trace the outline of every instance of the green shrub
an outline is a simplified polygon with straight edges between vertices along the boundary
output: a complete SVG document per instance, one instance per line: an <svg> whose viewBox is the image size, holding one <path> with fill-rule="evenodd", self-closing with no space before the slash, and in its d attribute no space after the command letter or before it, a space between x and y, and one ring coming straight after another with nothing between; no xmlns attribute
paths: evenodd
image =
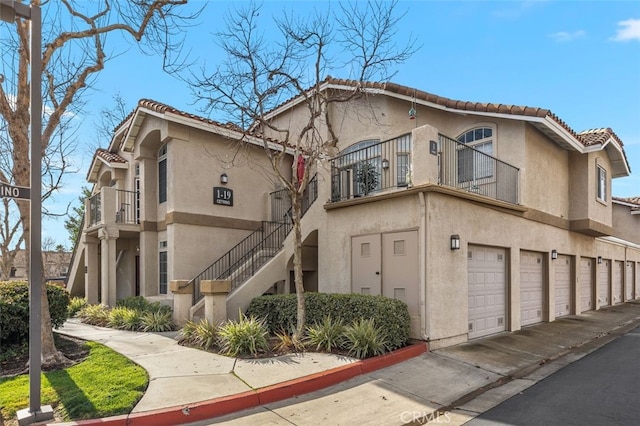
<svg viewBox="0 0 640 426"><path fill-rule="evenodd" d="M218 326L210 323L207 319L203 319L198 322L189 321L185 324L177 338L179 344L199 347L203 349L208 350L212 348L216 345L218 337Z"/></svg>
<svg viewBox="0 0 640 426"><path fill-rule="evenodd" d="M348 351L349 356L353 356L360 359L383 354L389 350L389 340L382 328L376 325L373 318L367 319L362 318L350 325L345 327L343 332L344 342L344 346Z"/></svg>
<svg viewBox="0 0 640 426"><path fill-rule="evenodd" d="M103 326L107 326L109 322L109 309L104 305L99 304L95 305L88 305L79 311L78 316L82 322L87 323L92 325Z"/></svg>
<svg viewBox="0 0 640 426"><path fill-rule="evenodd" d="M107 326L111 328L120 329L126 329L127 321L126 323L126 318L131 316L132 312L135 316L136 311L132 309L125 307L121 306L117 306L108 312L108 319ZM136 330L138 328L137 326L132 330Z"/></svg>
<svg viewBox="0 0 640 426"><path fill-rule="evenodd" d="M136 331L140 330L143 326L142 317L144 314L136 310L132 309L127 309L123 314L123 329L131 331Z"/></svg>
<svg viewBox="0 0 640 426"><path fill-rule="evenodd" d="M164 305L159 302L150 302L141 296L133 296L120 300L116 302L116 307L124 307L135 310L142 313L149 312L154 312L171 313L172 311L171 306Z"/></svg>
<svg viewBox="0 0 640 426"><path fill-rule="evenodd" d="M141 327L142 331L149 332L162 332L171 331L174 329L174 325L172 317L172 313L161 310L155 311L149 311L142 314L141 319Z"/></svg>
<svg viewBox="0 0 640 426"><path fill-rule="evenodd" d="M405 346L409 338L410 320L407 305L401 301L380 296L350 294L305 293L306 311L306 324L322 323L323 319L327 315L333 319L341 318L344 324L351 324L360 319L375 318L375 324L382 328L389 341L389 348L394 349ZM273 333L279 330L288 330L296 326L296 309L297 303L295 293L285 295L274 295L264 296L253 299L247 311L247 315L266 319L269 330Z"/></svg>
<svg viewBox="0 0 640 426"><path fill-rule="evenodd" d="M305 348L305 340L297 337L293 331L289 332L289 331L282 330L275 333L276 342L274 346L274 350L281 352L303 352Z"/></svg>
<svg viewBox="0 0 640 426"><path fill-rule="evenodd" d="M29 288L26 282L14 281L16 282L4 282L0 283L0 343L19 343L28 338L29 322ZM66 290L54 285L46 285L47 297L52 325L55 329L62 326L68 317L69 296Z"/></svg>
<svg viewBox="0 0 640 426"><path fill-rule="evenodd" d="M76 316L79 311L87 305L87 301L86 298L74 297L69 300L71 301L70 302L68 308L68 317L71 318Z"/></svg>
<svg viewBox="0 0 640 426"><path fill-rule="evenodd" d="M230 356L245 355L256 355L260 352L268 351L269 347L267 337L269 333L263 319L259 320L252 316L248 317L241 314L240 320L236 321L231 320L221 325L218 330L219 338L219 344L222 352Z"/></svg>
<svg viewBox="0 0 640 426"><path fill-rule="evenodd" d="M344 326L341 319L334 320L329 316L324 316L322 323L316 323L311 326L307 326L307 342L318 351L323 350L330 353L333 349L341 347L343 336L342 337Z"/></svg>

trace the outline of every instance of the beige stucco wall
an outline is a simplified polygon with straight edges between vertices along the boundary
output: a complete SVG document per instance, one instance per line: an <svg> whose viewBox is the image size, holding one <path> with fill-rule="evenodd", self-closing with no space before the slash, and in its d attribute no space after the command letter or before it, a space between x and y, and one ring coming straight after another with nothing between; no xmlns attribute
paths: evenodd
<svg viewBox="0 0 640 426"><path fill-rule="evenodd" d="M613 202L612 209L612 217L614 229L614 236L624 240L635 242L640 245L640 214L632 215L631 212L631 207Z"/></svg>

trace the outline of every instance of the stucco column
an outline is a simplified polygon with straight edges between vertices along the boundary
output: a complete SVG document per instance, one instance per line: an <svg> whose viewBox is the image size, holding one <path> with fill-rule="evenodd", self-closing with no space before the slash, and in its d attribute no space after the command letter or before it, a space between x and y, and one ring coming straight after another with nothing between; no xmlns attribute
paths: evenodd
<svg viewBox="0 0 640 426"><path fill-rule="evenodd" d="M573 296L571 299L571 308L570 313L576 315L581 313L581 307L582 291L581 286L580 271L582 259L581 253L579 251L575 253L574 260L571 266L571 293Z"/></svg>
<svg viewBox="0 0 640 426"><path fill-rule="evenodd" d="M157 232L149 231L142 231L139 238L140 250L139 259L140 263L139 267L140 281L140 296L153 296L158 294L158 247Z"/></svg>
<svg viewBox="0 0 640 426"><path fill-rule="evenodd" d="M193 299L194 284L189 282L189 280L170 280L170 290L173 294L173 320L177 325L182 326L188 321L190 320L190 309L192 305Z"/></svg>
<svg viewBox="0 0 640 426"><path fill-rule="evenodd" d="M219 324L226 321L227 319L226 299L231 289L231 280L202 280L200 283L200 290L205 299L204 306L204 314L206 319L213 324Z"/></svg>
<svg viewBox="0 0 640 426"><path fill-rule="evenodd" d="M116 240L119 235L119 230L105 227L100 229L98 235L100 239L101 249L101 303L111 306L115 306L116 300Z"/></svg>
<svg viewBox="0 0 640 426"><path fill-rule="evenodd" d="M96 304L99 302L98 291L99 281L98 272L99 268L98 263L98 239L82 234L81 239L82 239L81 244L83 244L85 248L84 255L84 262L85 266L84 275L85 297L89 304Z"/></svg>
<svg viewBox="0 0 640 426"><path fill-rule="evenodd" d="M438 182L438 165L437 146L439 139L439 133L437 128L429 125L425 125L412 130L412 138L411 173L411 184L415 186L421 184ZM431 151L431 145L436 146L436 152Z"/></svg>

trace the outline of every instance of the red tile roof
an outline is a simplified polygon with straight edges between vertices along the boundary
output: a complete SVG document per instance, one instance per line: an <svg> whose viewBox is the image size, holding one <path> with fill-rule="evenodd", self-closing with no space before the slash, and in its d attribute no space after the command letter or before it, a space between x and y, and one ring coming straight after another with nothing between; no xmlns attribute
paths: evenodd
<svg viewBox="0 0 640 426"><path fill-rule="evenodd" d="M359 82L354 80L338 79L328 76L324 81L328 84L343 86L349 86L354 88L386 90L401 95L407 96L453 109L469 111L516 115L544 118L548 117L557 123L583 144L587 146L607 141L609 136L613 137L622 147L623 143L610 128L589 130L579 133L574 130L550 110L536 107L505 104L486 103L455 100L390 82Z"/></svg>
<svg viewBox="0 0 640 426"><path fill-rule="evenodd" d="M613 197L613 199L618 201L630 204L634 204L638 206L637 208L640 208L640 196L638 196L634 197L625 198L619 197Z"/></svg>
<svg viewBox="0 0 640 426"><path fill-rule="evenodd" d="M101 158L107 162L108 163L121 163L125 164L129 162L124 158L117 154L109 152L108 150L102 149L98 149L96 152L96 156Z"/></svg>

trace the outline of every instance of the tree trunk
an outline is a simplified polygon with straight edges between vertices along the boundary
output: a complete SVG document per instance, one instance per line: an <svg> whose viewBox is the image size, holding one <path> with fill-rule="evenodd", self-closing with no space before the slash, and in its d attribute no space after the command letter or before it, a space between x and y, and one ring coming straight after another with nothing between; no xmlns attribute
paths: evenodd
<svg viewBox="0 0 640 426"><path fill-rule="evenodd" d="M43 271L41 290L41 365L43 370L60 367L72 364L72 361L68 359L56 348L54 340L45 280ZM23 222L26 261L29 286L31 286L31 267L30 260L31 246L30 209L22 203L19 208ZM42 258L38 261L42 262Z"/></svg>
<svg viewBox="0 0 640 426"><path fill-rule="evenodd" d="M294 274L294 280L296 292L297 304L297 322L296 331L294 337L300 339L303 335L305 327L305 318L306 314L302 264L302 249L301 218L301 208L302 196L298 191L293 191L292 202L292 215L294 238L294 254L293 258Z"/></svg>

